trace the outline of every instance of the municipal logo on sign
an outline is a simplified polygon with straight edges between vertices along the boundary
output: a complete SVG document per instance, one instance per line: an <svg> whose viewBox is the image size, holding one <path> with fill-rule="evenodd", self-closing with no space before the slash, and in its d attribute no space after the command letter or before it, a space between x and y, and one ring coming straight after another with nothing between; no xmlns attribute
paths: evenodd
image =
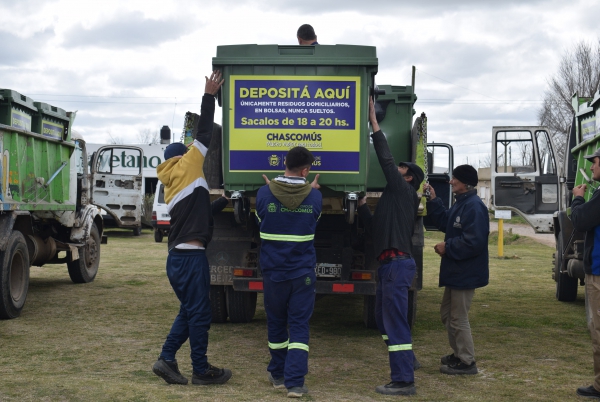
<svg viewBox="0 0 600 402"><path fill-rule="evenodd" d="M269 162L270 166L279 166L281 159L279 156L275 155L271 155L269 158Z"/></svg>

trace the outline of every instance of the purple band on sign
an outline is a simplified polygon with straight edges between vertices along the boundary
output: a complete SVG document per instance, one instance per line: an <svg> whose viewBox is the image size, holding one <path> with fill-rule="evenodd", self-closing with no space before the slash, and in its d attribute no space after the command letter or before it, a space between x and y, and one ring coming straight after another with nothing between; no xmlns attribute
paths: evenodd
<svg viewBox="0 0 600 402"><path fill-rule="evenodd" d="M251 170L261 171L278 170L280 171L285 169L284 160L288 150L283 150L279 151L230 151L230 171ZM360 152L327 152L311 151L316 160L310 170L315 172L324 171L359 172Z"/></svg>

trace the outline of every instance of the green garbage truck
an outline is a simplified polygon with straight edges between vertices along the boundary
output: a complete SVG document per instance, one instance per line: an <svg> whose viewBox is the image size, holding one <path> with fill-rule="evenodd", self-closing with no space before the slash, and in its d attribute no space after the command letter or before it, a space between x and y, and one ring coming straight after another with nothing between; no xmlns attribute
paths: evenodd
<svg viewBox="0 0 600 402"><path fill-rule="evenodd" d="M600 146L600 91L595 96L583 98L574 93L572 100L573 119L565 145L564 159L561 165L556 158L556 147L551 140L548 128L537 126L507 127L494 127L492 146L492 175L491 190L494 208L511 210L523 217L538 233L554 233L556 243L552 266L552 277L556 283L556 299L565 302L574 301L577 297L579 284L583 285L585 277L583 267L583 244L585 233L574 230L570 218L570 208L574 185L589 184L584 199L589 200L599 184L591 180L590 162L582 157L591 154Z"/></svg>
<svg viewBox="0 0 600 402"><path fill-rule="evenodd" d="M347 45L293 46L269 45L232 45L218 47L212 66L222 72L225 82L217 97L223 111L222 129L213 139L204 165L213 198L226 191L231 200L230 206L214 217L215 222L213 239L207 251L211 270L211 298L214 322L249 322L255 314L257 293L264 289L259 264L260 240L254 216L255 198L258 189L265 184L262 175L272 178L283 173L285 154L293 146L305 146L315 157L309 181L318 173L323 197L323 211L315 234L317 297L329 295L359 295L364 297L363 320L367 327L376 327L374 314L377 264L371 241L356 213L358 198L366 193L369 206L374 209L386 183L371 142L368 118L369 96L376 96L378 117L396 161L417 161L426 171L426 118L424 114L413 121L415 100L414 81L406 86L375 85L378 62L375 47ZM409 322L415 321L417 290L422 287L423 222L420 217L414 229L413 250L417 266L417 274L409 295Z"/></svg>
<svg viewBox="0 0 600 402"><path fill-rule="evenodd" d="M123 175L118 170L118 159L122 149L142 155L141 149L122 145L102 147L94 155L90 172L88 168L85 140L71 128L76 114L45 103L39 102L10 89L0 89L0 319L18 318L24 307L29 287L30 265L66 264L69 276L74 283L85 283L93 281L97 274L100 261L100 247L103 237L103 224L97 206L114 210L116 214L134 226L140 222L126 219L141 207L142 189L142 175Z"/></svg>

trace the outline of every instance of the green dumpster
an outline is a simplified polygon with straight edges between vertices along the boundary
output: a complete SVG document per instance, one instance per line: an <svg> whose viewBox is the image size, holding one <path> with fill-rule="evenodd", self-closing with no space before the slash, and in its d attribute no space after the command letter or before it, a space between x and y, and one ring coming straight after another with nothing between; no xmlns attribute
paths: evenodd
<svg viewBox="0 0 600 402"><path fill-rule="evenodd" d="M68 130L70 121L65 110L42 102L33 102L38 111L33 117L33 131L52 138L63 140L69 140L69 132Z"/></svg>
<svg viewBox="0 0 600 402"><path fill-rule="evenodd" d="M414 112L413 106L417 98L415 94L412 86L404 86L378 85L378 92L376 109L379 123L381 129L385 134L396 163L403 161L412 161L413 146L411 136L412 119ZM371 145L369 159L368 178L367 182L369 191L380 191L386 186L386 181L379 164L374 148Z"/></svg>
<svg viewBox="0 0 600 402"><path fill-rule="evenodd" d="M37 112L37 110L32 99L15 91L8 89L0 89L0 123L9 126L28 131L32 131L32 118Z"/></svg>
<svg viewBox="0 0 600 402"><path fill-rule="evenodd" d="M223 109L223 175L225 191L243 191L246 196L253 195L264 183L261 174L272 177L283 172L285 154L293 146L306 146L316 158L310 173L320 173L320 182L324 196L333 196L366 191L369 157L368 98L378 66L375 47L347 45L292 46L267 45L233 45L217 47L217 55L213 59L213 67L222 71L225 82L218 100Z"/></svg>

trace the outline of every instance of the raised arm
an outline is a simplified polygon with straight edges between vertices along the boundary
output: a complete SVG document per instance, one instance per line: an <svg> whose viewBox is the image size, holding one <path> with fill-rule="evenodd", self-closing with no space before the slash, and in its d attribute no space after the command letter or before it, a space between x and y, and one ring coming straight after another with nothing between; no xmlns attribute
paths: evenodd
<svg viewBox="0 0 600 402"><path fill-rule="evenodd" d="M215 96L224 82L220 71L216 70L211 73L210 78L206 77L205 92L202 99L201 110L197 133L195 138L207 148L209 147L212 136L214 119L215 105Z"/></svg>

